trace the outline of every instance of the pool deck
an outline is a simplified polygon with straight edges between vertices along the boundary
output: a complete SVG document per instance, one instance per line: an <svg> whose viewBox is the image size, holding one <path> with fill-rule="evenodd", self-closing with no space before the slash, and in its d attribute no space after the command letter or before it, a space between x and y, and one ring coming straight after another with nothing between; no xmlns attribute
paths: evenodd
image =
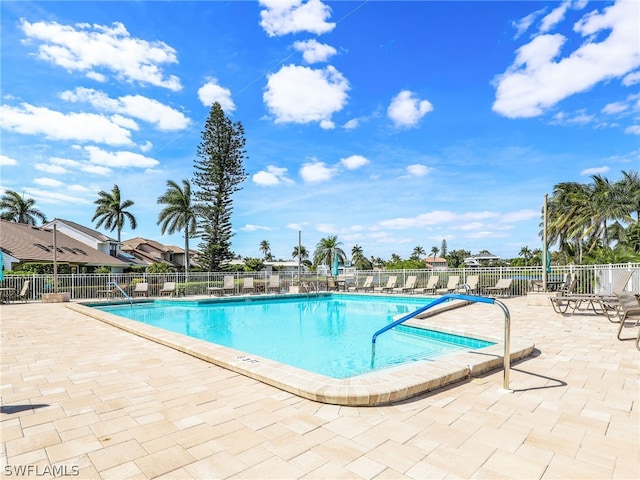
<svg viewBox="0 0 640 480"><path fill-rule="evenodd" d="M330 405L306 399L90 318L61 304L32 303L1 305L1 398L2 477L16 477L20 468L30 478L53 478L52 471L77 478L106 479L146 478L331 479L531 478L630 479L640 478L640 422L639 413L640 355L633 342L616 340L617 325L591 313L564 317L548 306L528 306L525 297L503 300L511 313L511 339L531 339L536 348L533 355L512 365L510 379L511 394L502 391L503 371L492 371L391 405L368 407ZM427 319L445 328L458 328L462 319L492 337L501 337L503 324L493 305L476 304Z"/></svg>

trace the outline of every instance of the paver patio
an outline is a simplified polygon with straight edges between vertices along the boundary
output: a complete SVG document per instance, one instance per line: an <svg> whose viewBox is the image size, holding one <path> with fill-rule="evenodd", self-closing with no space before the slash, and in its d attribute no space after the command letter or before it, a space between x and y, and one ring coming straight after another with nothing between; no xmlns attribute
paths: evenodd
<svg viewBox="0 0 640 480"><path fill-rule="evenodd" d="M534 356L511 366L511 393L501 392L503 372L497 371L393 405L373 407L348 407L323 404L301 398L134 335L67 309L64 304L13 304L0 306L2 344L1 403L2 477L49 478L65 476L96 479L154 478L325 479L521 478L640 479L640 423L639 412L640 354L633 343L616 340L617 325L595 315L560 316L550 307L528 306L525 297L504 300L512 316L512 337L532 338L536 345ZM488 334L501 336L502 316L489 305L476 304L432 318L431 322L451 326L467 321L483 327Z"/></svg>

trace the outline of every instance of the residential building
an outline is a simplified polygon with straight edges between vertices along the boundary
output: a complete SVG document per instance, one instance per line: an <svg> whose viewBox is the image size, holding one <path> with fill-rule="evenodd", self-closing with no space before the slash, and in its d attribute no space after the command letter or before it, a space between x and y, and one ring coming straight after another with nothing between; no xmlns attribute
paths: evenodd
<svg viewBox="0 0 640 480"><path fill-rule="evenodd" d="M2 269L7 270L13 270L24 263L48 263L69 264L73 273L83 273L99 267L109 267L113 273L121 273L128 267L129 263L104 253L56 229L45 227L37 227L19 223L0 220L0 248L2 252Z"/></svg>
<svg viewBox="0 0 640 480"><path fill-rule="evenodd" d="M490 266L497 262L501 261L501 258L487 251L483 251L476 255L473 255L464 259L465 266L471 267Z"/></svg>
<svg viewBox="0 0 640 480"><path fill-rule="evenodd" d="M427 267L431 267L433 269L444 269L448 268L447 260L445 258L439 257L435 257L431 256L424 259L425 263Z"/></svg>

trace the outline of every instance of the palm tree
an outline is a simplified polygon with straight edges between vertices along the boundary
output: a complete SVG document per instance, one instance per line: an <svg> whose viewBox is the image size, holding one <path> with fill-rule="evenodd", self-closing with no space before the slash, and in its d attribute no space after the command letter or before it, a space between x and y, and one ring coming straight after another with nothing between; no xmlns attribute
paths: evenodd
<svg viewBox="0 0 640 480"><path fill-rule="evenodd" d="M426 255L426 252L422 246L418 246L414 247L413 251L410 257L412 259L419 259L421 255Z"/></svg>
<svg viewBox="0 0 640 480"><path fill-rule="evenodd" d="M316 246L316 249L313 256L313 263L316 265L324 264L330 266L336 257L340 261L344 262L346 258L346 253L339 247L343 244L337 240L337 236L330 236L320 239Z"/></svg>
<svg viewBox="0 0 640 480"><path fill-rule="evenodd" d="M634 212L636 215L636 222L640 222L640 177L638 172L632 171L630 172L622 171L623 177L620 181L620 194L626 206L627 212L630 216Z"/></svg>
<svg viewBox="0 0 640 480"><path fill-rule="evenodd" d="M433 246L431 249L431 254L432 254L434 259L435 259L439 251L439 248L437 246Z"/></svg>
<svg viewBox="0 0 640 480"><path fill-rule="evenodd" d="M43 224L47 221L45 215L41 211L34 207L36 201L32 198L26 198L15 191L7 190L0 199L0 209L2 212L0 216L1 219L29 225L36 225L36 219L39 219Z"/></svg>
<svg viewBox="0 0 640 480"><path fill-rule="evenodd" d="M309 258L309 254L308 251L305 246L301 245L302 246L294 246L292 254L292 258L296 258L300 255L300 260L303 261Z"/></svg>
<svg viewBox="0 0 640 480"><path fill-rule="evenodd" d="M106 229L112 231L116 228L118 243L121 239L121 231L127 219L132 229L137 228L137 223L135 217L129 212L126 209L132 206L134 202L130 200L121 201L120 188L115 184L111 192L101 191L98 193L99 197L94 203L98 205L91 221L98 220L96 228L102 227L103 222Z"/></svg>
<svg viewBox="0 0 640 480"><path fill-rule="evenodd" d="M528 246L523 246L525 247L522 247L519 253L519 255L524 257L525 263L525 265L528 265L528 262L532 255L532 251L530 250Z"/></svg>
<svg viewBox="0 0 640 480"><path fill-rule="evenodd" d="M263 253L265 261L266 260L270 260L271 256L270 251L271 251L269 242L266 240L262 240L264 241L261 241L259 249Z"/></svg>
<svg viewBox="0 0 640 480"><path fill-rule="evenodd" d="M185 243L185 273L189 271L190 258L189 243L189 238L196 235L197 215L198 205L194 204L189 180L183 178L182 183L182 187L172 180L167 180L167 191L156 200L158 204L167 205L159 212L157 224L161 226L161 233L173 234L177 231L184 231Z"/></svg>

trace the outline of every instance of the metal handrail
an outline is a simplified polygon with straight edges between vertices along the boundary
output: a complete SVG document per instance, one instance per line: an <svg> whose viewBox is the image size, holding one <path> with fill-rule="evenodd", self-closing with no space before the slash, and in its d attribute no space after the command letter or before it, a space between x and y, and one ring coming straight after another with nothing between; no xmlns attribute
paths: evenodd
<svg viewBox="0 0 640 480"><path fill-rule="evenodd" d="M115 287L118 291L120 291L123 296L128 300L129 300L130 304L132 304L132 300L130 296L116 283L114 282L109 282L108 281L107 286L111 286Z"/></svg>
<svg viewBox="0 0 640 480"><path fill-rule="evenodd" d="M504 367L503 390L509 392L513 391L509 388L510 358L510 314L503 302L493 298L469 295L457 294L446 294L423 307L406 315L375 332L372 337L371 368L373 368L375 359L375 346L377 337L381 334L435 306L450 300L460 300L477 303L497 304L502 309L505 316L504 331Z"/></svg>

